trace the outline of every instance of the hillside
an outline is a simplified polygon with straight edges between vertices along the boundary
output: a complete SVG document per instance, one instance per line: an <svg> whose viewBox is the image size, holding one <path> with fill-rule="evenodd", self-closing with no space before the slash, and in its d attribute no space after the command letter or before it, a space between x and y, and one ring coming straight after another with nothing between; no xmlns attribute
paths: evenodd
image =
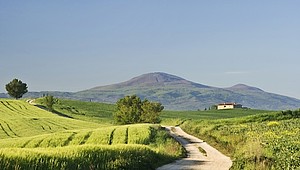
<svg viewBox="0 0 300 170"><path fill-rule="evenodd" d="M100 117L110 114L113 107L109 105L88 102L78 106L76 102L63 101L64 105L60 105L63 112L59 114L46 111L40 108L40 105L35 106L21 100L12 100L0 99L0 169L68 169L72 170L81 169L152 169L173 161L181 156L183 152L180 145L171 138L167 134L159 125L145 124L141 124L117 126L108 123L107 120L102 119L95 123L83 120L90 120L96 115L103 113ZM86 119L71 118L62 115L70 114L70 110L73 114L85 113ZM93 109L101 109L94 113ZM109 110L109 114L104 112ZM113 119L106 116L109 120Z"/></svg>
<svg viewBox="0 0 300 170"><path fill-rule="evenodd" d="M218 88L192 82L173 75L157 72L159 73L151 73L142 75L125 82L106 86L101 86L78 92L73 95L74 98L85 100L89 100L112 103L116 102L120 98L126 95L136 94L142 98L144 98L161 102L168 110L194 110L208 108L214 104L226 102L235 102L240 103L244 106L257 109L278 110L291 109L300 108L300 100L293 98L276 94L266 92L258 88L240 84L227 88Z"/></svg>
<svg viewBox="0 0 300 170"><path fill-rule="evenodd" d="M0 99L0 128L1 126L0 133L0 139L20 137L25 137L37 135L44 134L52 133L64 130L91 128L100 127L101 125L99 124L77 120L63 117L57 115L46 111L37 107L33 106L29 104L24 101L14 100L6 100Z"/></svg>

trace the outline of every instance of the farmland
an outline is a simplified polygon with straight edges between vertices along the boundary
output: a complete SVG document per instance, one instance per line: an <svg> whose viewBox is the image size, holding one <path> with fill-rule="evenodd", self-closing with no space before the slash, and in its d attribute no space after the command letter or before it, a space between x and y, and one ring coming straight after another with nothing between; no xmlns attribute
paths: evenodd
<svg viewBox="0 0 300 170"><path fill-rule="evenodd" d="M112 116L115 110L115 105L99 103L68 100L60 99L58 103L54 105L55 113L51 113L42 109L42 100L36 100L37 106L32 106L24 101L0 99L0 106L0 149L0 167L7 169L84 169L152 169L169 162L182 156L183 152L182 148L162 130L160 125L146 124L139 124L118 126L114 124ZM233 169L297 169L300 165L300 148L299 111L270 111L245 109L229 110L185 111L163 111L161 115L161 125L179 125L187 132L199 137L229 156L233 159Z"/></svg>
<svg viewBox="0 0 300 170"><path fill-rule="evenodd" d="M158 166L171 161L181 156L183 152L180 145L168 136L165 131L161 130L160 125L143 124L119 126L114 126L106 121L102 124L63 117L46 111L23 101L11 100L0 100L1 125L0 136L1 134L0 145L0 167L6 169L84 169L126 169L134 167L138 169L153 169ZM91 117L86 119L92 119Z"/></svg>

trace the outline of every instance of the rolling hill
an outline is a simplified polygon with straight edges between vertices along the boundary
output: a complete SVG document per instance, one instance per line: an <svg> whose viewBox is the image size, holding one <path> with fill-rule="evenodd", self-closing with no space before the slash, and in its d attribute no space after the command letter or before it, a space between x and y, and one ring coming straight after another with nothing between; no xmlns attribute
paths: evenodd
<svg viewBox="0 0 300 170"><path fill-rule="evenodd" d="M0 99L0 117L1 115L0 124L0 139L11 138L23 137L27 137L36 135L47 134L65 130L79 129L90 128L95 128L101 126L95 123L82 121L80 120L71 119L54 114L29 104L24 101L18 100L6 100Z"/></svg>
<svg viewBox="0 0 300 170"><path fill-rule="evenodd" d="M68 117L57 114L41 109L41 105L32 105L23 100L18 100L0 99L0 169L70 169L74 170L85 169L154 169L179 158L183 152L180 145L174 140L158 125L150 124L118 125L107 124L105 120L101 123L97 123ZM98 104L85 101L87 105L77 108L81 111L86 110L86 106L92 104L91 108L99 108ZM101 105L101 113L107 109L106 105ZM155 143L160 140L164 145ZM163 148L167 148L171 146L169 150ZM171 148L174 152L170 152Z"/></svg>
<svg viewBox="0 0 300 170"><path fill-rule="evenodd" d="M215 104L227 102L234 102L239 103L246 107L258 109L275 110L283 110L300 108L300 100L298 99L285 96L264 91L258 88L242 84L238 84L228 88L222 88L214 87L193 82L177 76L159 72L140 75L124 82L105 86L100 86L85 90L73 93L69 92L51 92L47 91L43 92L30 92L23 97L40 97L44 94L48 93L57 97L79 100L110 103L114 103L119 99L127 95L137 94L139 97L161 102L167 110L195 110L208 108ZM5 97L5 94L0 95Z"/></svg>

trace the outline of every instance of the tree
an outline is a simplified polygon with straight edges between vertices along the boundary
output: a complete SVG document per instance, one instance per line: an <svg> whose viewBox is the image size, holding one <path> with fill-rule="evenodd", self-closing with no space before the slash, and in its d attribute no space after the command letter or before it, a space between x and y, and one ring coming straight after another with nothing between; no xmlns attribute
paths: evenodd
<svg viewBox="0 0 300 170"><path fill-rule="evenodd" d="M10 83L6 84L6 89L8 93L10 96L16 98L14 99L18 99L21 98L24 94L28 92L27 88L28 88L26 83L24 83L20 80L16 79L13 79Z"/></svg>
<svg viewBox="0 0 300 170"><path fill-rule="evenodd" d="M141 105L142 103L140 98L135 95L131 96L127 96L117 101L117 111L114 116L116 122L120 123L121 124L130 124L139 122L139 118L141 113Z"/></svg>
<svg viewBox="0 0 300 170"><path fill-rule="evenodd" d="M52 111L50 112L54 111L53 106L56 102L57 100L51 95L48 96L48 95L44 97L43 102L45 104L49 111Z"/></svg>
<svg viewBox="0 0 300 170"><path fill-rule="evenodd" d="M133 95L131 96L127 96L118 100L116 104L117 104L117 110L115 114L114 113L114 118L117 123L123 124L144 123L157 123L159 122L159 118L160 112L165 108L160 104L162 103L155 102L151 102L145 99L143 102L139 97L135 96L137 95Z"/></svg>
<svg viewBox="0 0 300 170"><path fill-rule="evenodd" d="M210 108L210 110L217 110L217 105L212 105Z"/></svg>
<svg viewBox="0 0 300 170"><path fill-rule="evenodd" d="M163 107L162 104L157 102L151 102L147 100L144 100L142 103L142 111L140 119L141 122L148 123L156 123L160 122L159 116L161 111L164 109L164 105Z"/></svg>

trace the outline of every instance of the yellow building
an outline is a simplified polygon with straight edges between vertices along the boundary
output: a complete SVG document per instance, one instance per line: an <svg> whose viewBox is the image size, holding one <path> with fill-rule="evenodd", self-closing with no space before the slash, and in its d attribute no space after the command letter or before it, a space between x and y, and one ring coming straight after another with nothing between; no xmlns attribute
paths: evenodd
<svg viewBox="0 0 300 170"><path fill-rule="evenodd" d="M242 108L242 105L241 104L233 103L220 103L222 104L218 104L217 107L218 110L225 109L231 109L238 108Z"/></svg>

